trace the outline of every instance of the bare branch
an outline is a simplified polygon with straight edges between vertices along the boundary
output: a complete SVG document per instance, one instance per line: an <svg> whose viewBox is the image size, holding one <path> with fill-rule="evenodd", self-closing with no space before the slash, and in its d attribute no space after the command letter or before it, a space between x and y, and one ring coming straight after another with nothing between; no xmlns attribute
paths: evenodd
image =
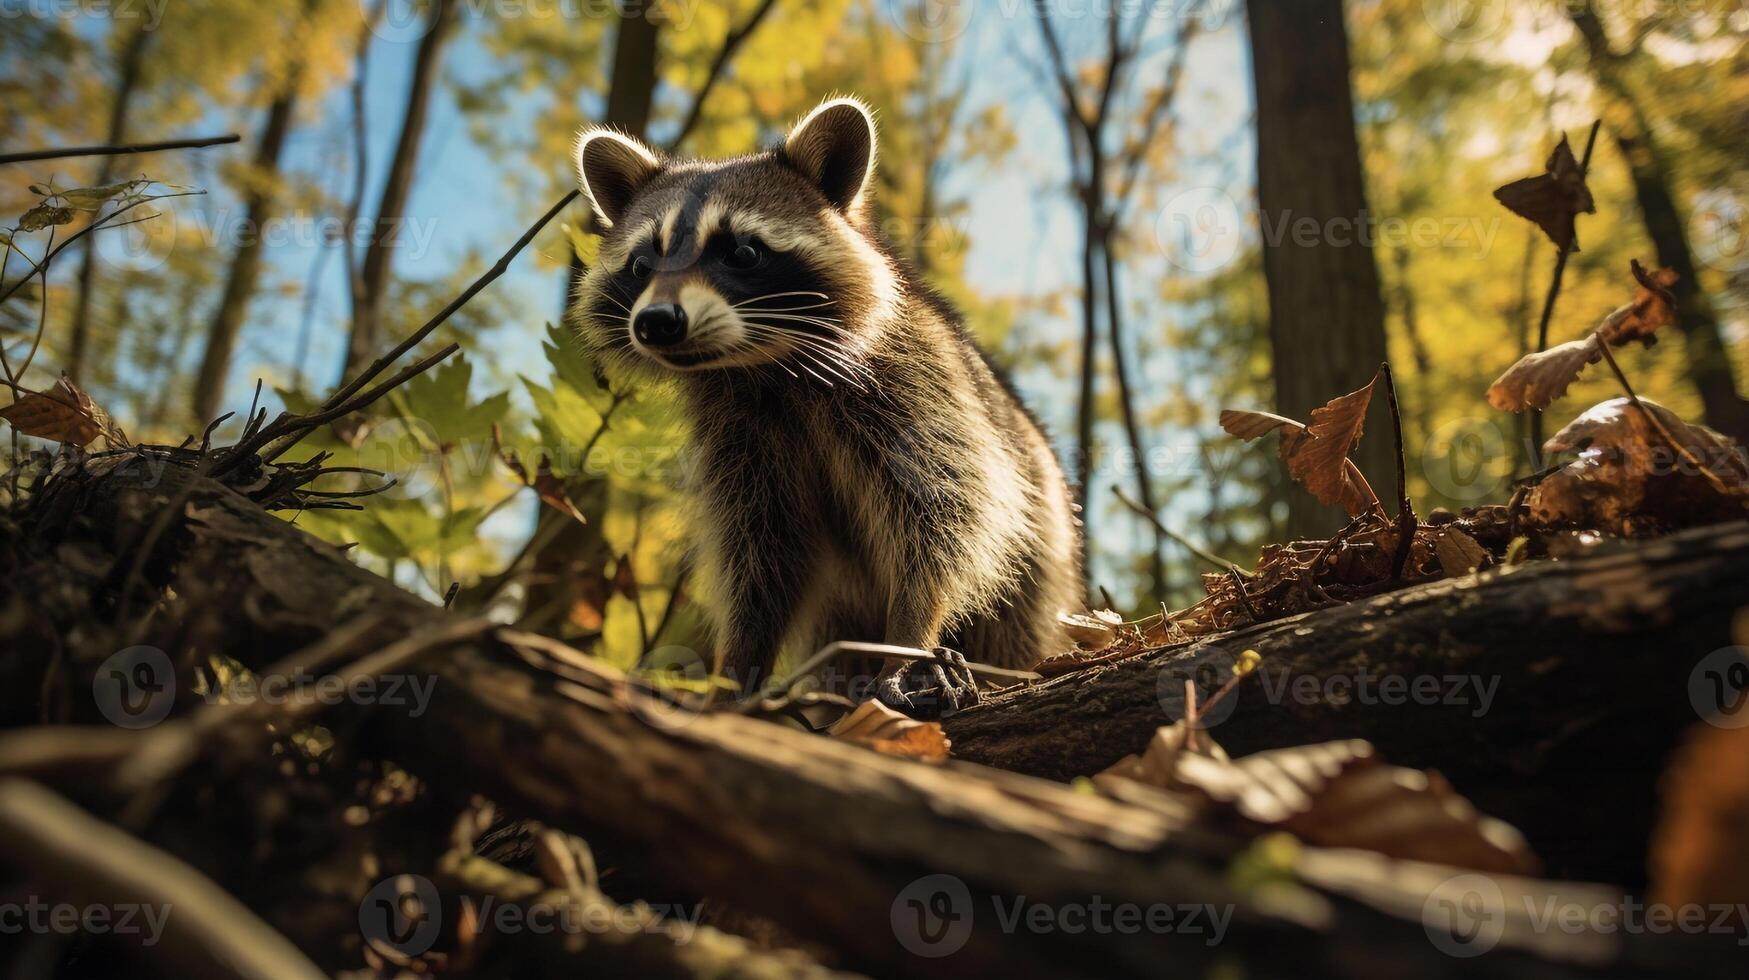
<svg viewBox="0 0 1749 980"><path fill-rule="evenodd" d="M666 152L673 153L691 133L699 121L706 101L738 49L755 30L774 7L776 0L761 0L760 4L742 25L729 31L710 65L703 83L694 97L688 112L676 134L664 147Z"/></svg>
<svg viewBox="0 0 1749 980"><path fill-rule="evenodd" d="M178 149L200 148L238 143L240 135L232 133L221 136L147 143L117 144L63 148L0 154L0 165L15 163L76 157L130 155Z"/></svg>

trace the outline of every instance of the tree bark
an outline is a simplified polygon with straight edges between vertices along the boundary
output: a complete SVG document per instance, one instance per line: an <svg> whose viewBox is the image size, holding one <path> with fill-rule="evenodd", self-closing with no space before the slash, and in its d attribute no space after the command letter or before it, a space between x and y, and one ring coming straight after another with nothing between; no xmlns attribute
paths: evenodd
<svg viewBox="0 0 1749 980"><path fill-rule="evenodd" d="M1657 264L1673 269L1679 276L1672 289L1677 301L1677 328L1682 332L1689 376L1699 392L1707 424L1749 445L1749 401L1738 393L1731 364L1712 303L1699 282L1682 210L1674 198L1671 157L1660 144L1640 98L1634 92L1623 69L1629 56L1613 52L1602 21L1588 4L1572 4L1568 10L1585 47L1587 62L1603 103L1603 115L1631 175L1643 222L1657 254Z"/></svg>
<svg viewBox="0 0 1749 980"><path fill-rule="evenodd" d="M383 643L409 644L394 670L435 676L429 710L419 715L382 707L333 723L361 753L383 752L453 799L483 792L510 808L587 837L598 828L636 846L640 862L682 886L772 917L789 930L843 952L856 969L956 978L999 971L1080 976L1157 971L1163 961L1191 975L1233 963L1248 976L1461 977L1472 967L1429 944L1420 910L1452 870L1305 848L1286 872L1319 912L1293 915L1234 885L1228 869L1245 843L1188 829L1165 809L1089 796L1028 777L959 763L931 767L726 712L695 713L654 698L612 670L553 641L484 623L470 626L347 562L342 552L269 515L235 492L178 466L160 473L131 462L97 476L67 475L41 501L32 525L49 550L100 548L133 541L146 584L174 597L159 621L205 650L223 650L259 670L291 644L357 629L342 661L373 677L352 654L386 655ZM1533 924L1510 919L1487 965L1496 976L1546 977L1728 971L1650 936L1562 935L1552 942ZM1206 932L1003 926L1006 909L1163 904L1226 909L1231 924L1217 947ZM963 945L916 947L937 939L918 909L944 911L934 925L963 931ZM1588 904L1609 893L1581 888Z"/></svg>
<svg viewBox="0 0 1749 980"><path fill-rule="evenodd" d="M74 310L71 320L66 373L76 381L82 381L89 353L90 311L95 298L97 271L93 238L88 236L83 243ZM105 144L114 145L124 142L129 112L139 81L146 51L153 32L142 23L130 38L123 52L113 101L106 131ZM111 183L119 165L125 158L106 155L100 159L95 185L102 186Z"/></svg>
<svg viewBox="0 0 1749 980"><path fill-rule="evenodd" d="M1247 648L1261 652L1264 663L1215 717L1209 733L1233 755L1339 738L1366 738L1392 763L1441 771L1484 811L1518 825L1556 876L1637 884L1644 881L1644 860L1664 758L1684 731L1701 720L1689 691L1698 660L1734 642L1732 620L1749 601L1749 524L1729 524L1641 544L1616 545L1599 554L1432 583L1376 598L1279 621L1063 677L967 709L944 722L957 758L1061 781L1092 774L1143 748L1157 727L1183 717L1183 680L1194 679L1204 699L1230 677L1230 665ZM1383 683L1436 685L1430 696L1384 695Z"/></svg>
<svg viewBox="0 0 1749 980"><path fill-rule="evenodd" d="M1374 252L1362 228L1369 217L1350 86L1350 67L1341 0L1252 0L1248 5L1256 110L1258 189L1278 412L1305 422L1312 408L1365 384L1386 356L1385 313ZM1366 428L1374 437L1362 441L1353 457L1373 486L1391 486L1394 469L1388 414L1382 404L1374 404ZM1297 487L1289 489L1289 537L1325 537L1341 523L1340 515Z"/></svg>
<svg viewBox="0 0 1749 980"><path fill-rule="evenodd" d="M401 237L398 225L404 218L414 179L422 138L445 51L461 9L453 0L433 0L428 16L428 28L419 43L408 88L399 135L373 222L371 239L362 260L359 279L360 295L356 297L352 326L341 377L349 377L367 365L380 353L382 305L391 270L393 251Z"/></svg>
<svg viewBox="0 0 1749 980"><path fill-rule="evenodd" d="M259 278L265 245L265 228L275 215L277 199L280 162L295 113L300 74L294 71L269 106L253 166L252 181L259 181L246 197L245 223L240 230L242 238L232 258L221 298L208 329L207 342L194 387L193 404L196 420L203 425L217 416L237 341Z"/></svg>

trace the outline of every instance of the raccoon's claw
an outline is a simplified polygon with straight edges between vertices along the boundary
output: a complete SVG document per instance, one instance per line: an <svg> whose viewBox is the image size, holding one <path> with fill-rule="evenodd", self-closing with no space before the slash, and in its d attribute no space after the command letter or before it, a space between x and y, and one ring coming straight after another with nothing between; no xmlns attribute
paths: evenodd
<svg viewBox="0 0 1749 980"><path fill-rule="evenodd" d="M935 647L933 660L908 662L878 678L873 689L873 698L886 706L918 720L937 720L978 702L980 698L975 678L963 654L944 647Z"/></svg>

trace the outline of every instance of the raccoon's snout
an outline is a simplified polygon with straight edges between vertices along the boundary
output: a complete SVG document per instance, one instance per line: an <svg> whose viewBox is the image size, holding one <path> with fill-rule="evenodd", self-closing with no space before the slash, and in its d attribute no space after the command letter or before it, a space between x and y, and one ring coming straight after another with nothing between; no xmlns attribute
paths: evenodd
<svg viewBox="0 0 1749 980"><path fill-rule="evenodd" d="M676 303L652 303L639 312L634 319L632 326L633 333L639 342L649 347L656 348L671 346L686 338L688 317L684 307Z"/></svg>

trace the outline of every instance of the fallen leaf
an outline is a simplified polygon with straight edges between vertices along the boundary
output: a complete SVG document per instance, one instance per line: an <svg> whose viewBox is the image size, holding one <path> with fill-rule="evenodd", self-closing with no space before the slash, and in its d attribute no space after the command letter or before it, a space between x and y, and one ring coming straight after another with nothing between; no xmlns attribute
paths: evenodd
<svg viewBox="0 0 1749 980"><path fill-rule="evenodd" d="M114 445L120 447L128 445L126 438L105 412L96 406L87 394L63 375L48 392L30 393L0 411L0 417L10 422L19 433L83 447L102 434Z"/></svg>
<svg viewBox="0 0 1749 980"><path fill-rule="evenodd" d="M1459 528L1449 526L1441 529L1434 543L1435 551L1443 571L1447 576L1458 576L1486 566L1490 559L1489 553L1472 537Z"/></svg>
<svg viewBox="0 0 1749 980"><path fill-rule="evenodd" d="M1720 493L1711 479L1676 454L1647 416L1655 417L1667 433L1730 491L1749 485L1749 470L1741 446L1714 430L1688 423L1658 403L1643 398L1644 413L1631 399L1620 397L1595 404L1546 441L1543 448L1550 454L1577 453L1578 457L1533 485L1524 500L1528 522L1539 528L1593 529L1628 536L1693 526L1742 516L1741 497Z"/></svg>
<svg viewBox="0 0 1749 980"><path fill-rule="evenodd" d="M1118 628L1122 623L1121 616L1110 610L1097 610L1089 613L1066 613L1059 615L1058 620L1067 635L1084 652L1096 652L1110 647L1116 641Z"/></svg>
<svg viewBox="0 0 1749 980"><path fill-rule="evenodd" d="M1506 823L1480 814L1438 774L1384 764L1367 741L1347 740L1262 752L1233 761L1181 751L1176 757L1167 790L1199 797L1203 805L1197 821L1205 826L1256 835L1280 829L1319 847L1364 849L1393 857L1501 873L1534 874L1540 866L1520 833Z"/></svg>
<svg viewBox="0 0 1749 980"><path fill-rule="evenodd" d="M1567 139L1564 135L1545 162L1545 173L1511 182L1496 189L1493 194L1501 204L1540 227L1556 246L1578 251L1574 222L1577 213L1596 213L1595 203Z"/></svg>
<svg viewBox="0 0 1749 980"><path fill-rule="evenodd" d="M862 703L826 731L831 736L868 747L885 754L931 762L944 761L949 755L950 743L938 722L923 722L908 717L873 699Z"/></svg>

